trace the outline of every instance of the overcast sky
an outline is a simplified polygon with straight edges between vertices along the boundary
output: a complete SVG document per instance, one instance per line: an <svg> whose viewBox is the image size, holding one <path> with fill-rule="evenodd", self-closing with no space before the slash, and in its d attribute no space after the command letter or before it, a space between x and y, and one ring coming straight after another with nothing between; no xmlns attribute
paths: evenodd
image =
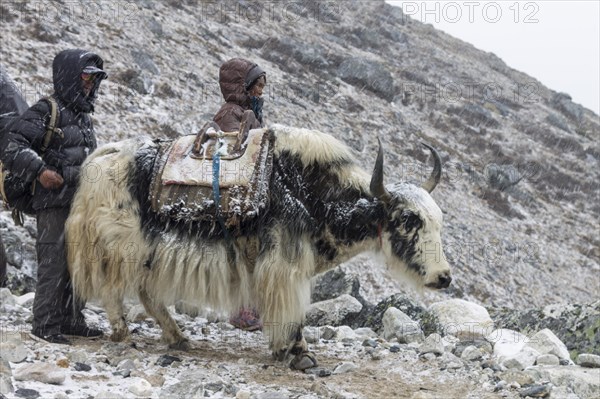
<svg viewBox="0 0 600 399"><path fill-rule="evenodd" d="M414 18L434 26L483 50L496 54L511 67L524 72L537 79L550 89L570 94L574 101L600 114L600 0L574 1L468 1L387 1L397 5L402 5L405 12Z"/></svg>

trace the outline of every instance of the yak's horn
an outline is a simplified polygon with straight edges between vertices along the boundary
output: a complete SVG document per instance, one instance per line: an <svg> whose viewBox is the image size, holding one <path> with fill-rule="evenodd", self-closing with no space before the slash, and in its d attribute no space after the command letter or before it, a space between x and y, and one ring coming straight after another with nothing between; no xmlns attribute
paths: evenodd
<svg viewBox="0 0 600 399"><path fill-rule="evenodd" d="M370 184L370 190L372 195L384 201L385 202L389 200L390 196L384 186L383 181L383 150L380 139L378 138L379 147L376 161Z"/></svg>
<svg viewBox="0 0 600 399"><path fill-rule="evenodd" d="M430 176L426 182L421 187L430 193L435 189L441 178L442 170L442 164L440 156L438 152L434 148L427 144L421 143L423 145L428 148L431 152L433 156L434 160L434 168Z"/></svg>

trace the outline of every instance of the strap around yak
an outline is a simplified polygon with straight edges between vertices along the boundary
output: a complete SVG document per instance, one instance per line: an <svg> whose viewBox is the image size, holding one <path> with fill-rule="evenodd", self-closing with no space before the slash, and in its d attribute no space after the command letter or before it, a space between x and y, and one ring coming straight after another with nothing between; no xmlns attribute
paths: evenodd
<svg viewBox="0 0 600 399"><path fill-rule="evenodd" d="M215 150L212 157L213 161L213 166L212 170L213 174L212 184L213 194L215 206L216 217L222 229L225 239L229 241L229 236L220 210L221 206L220 205L221 201L220 192L219 178L220 172L220 160L221 156L220 151L220 141L221 140L217 139L215 145Z"/></svg>

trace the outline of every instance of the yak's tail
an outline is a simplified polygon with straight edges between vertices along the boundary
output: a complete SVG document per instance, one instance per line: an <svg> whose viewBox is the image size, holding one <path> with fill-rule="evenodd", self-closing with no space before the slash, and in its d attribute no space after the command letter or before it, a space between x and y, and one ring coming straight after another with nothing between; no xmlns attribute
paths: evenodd
<svg viewBox="0 0 600 399"><path fill-rule="evenodd" d="M132 195L128 186L129 178L135 167L135 153L145 143L138 140L127 140L122 142L109 144L99 148L90 155L82 166L78 188L73 201L65 229L68 264L74 291L77 297L85 301L90 299L116 295L122 298L126 293L136 288L140 278L139 267L146 260L145 247L139 217L139 203Z"/></svg>

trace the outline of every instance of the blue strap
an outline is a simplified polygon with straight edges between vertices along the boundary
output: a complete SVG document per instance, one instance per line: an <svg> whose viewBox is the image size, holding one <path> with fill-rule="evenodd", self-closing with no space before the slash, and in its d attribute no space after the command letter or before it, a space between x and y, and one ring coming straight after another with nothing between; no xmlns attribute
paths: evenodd
<svg viewBox="0 0 600 399"><path fill-rule="evenodd" d="M216 217L222 229L225 238L229 240L229 236L225 226L225 224L220 211L220 200L221 200L219 183L220 169L220 157L219 148L215 148L215 150L212 158L213 160L213 179L212 183L213 191L213 196L215 204L216 213Z"/></svg>

